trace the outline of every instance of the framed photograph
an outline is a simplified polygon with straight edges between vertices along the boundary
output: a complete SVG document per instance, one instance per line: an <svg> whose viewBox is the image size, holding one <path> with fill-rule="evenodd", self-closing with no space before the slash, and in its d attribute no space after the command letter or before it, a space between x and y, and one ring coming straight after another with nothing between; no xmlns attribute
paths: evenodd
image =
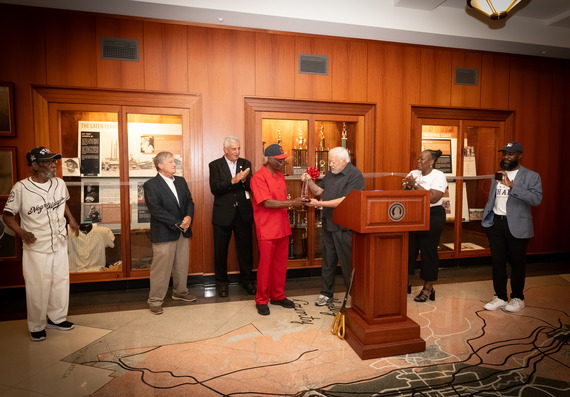
<svg viewBox="0 0 570 397"><path fill-rule="evenodd" d="M17 182L16 165L16 147L0 147L0 200L2 199L6 200L7 199L13 185Z"/></svg>
<svg viewBox="0 0 570 397"><path fill-rule="evenodd" d="M15 123L14 112L13 89L13 84L5 82L0 82L0 136L15 136Z"/></svg>

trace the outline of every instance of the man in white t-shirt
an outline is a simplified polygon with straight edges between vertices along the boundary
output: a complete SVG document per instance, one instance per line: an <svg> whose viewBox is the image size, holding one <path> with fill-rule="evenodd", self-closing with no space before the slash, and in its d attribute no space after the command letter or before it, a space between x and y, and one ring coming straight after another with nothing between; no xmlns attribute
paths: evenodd
<svg viewBox="0 0 570 397"><path fill-rule="evenodd" d="M531 210L531 206L538 206L542 200L542 188L540 175L520 165L523 151L522 145L517 142L509 142L498 152L502 152L501 167L492 183L488 201L484 211L482 224L487 230L492 257L493 271L493 283L495 294L494 298L483 307L487 310L496 310L502 308L510 312L518 312L524 308L524 294L526 255L526 249L529 239L534 236ZM507 261L511 266L511 299L508 303L507 288Z"/></svg>
<svg viewBox="0 0 570 397"><path fill-rule="evenodd" d="M16 232L23 242L22 262L26 293L28 327L33 341L46 340L45 327L62 330L71 330L75 325L67 320L69 297L69 273L66 222L65 217L67 217L71 230L78 236L78 225L65 202L70 198L64 180L56 177L56 160L61 159L61 154L52 153L44 147L37 147L26 154L28 164L31 168L32 176L16 183L11 191L4 210L4 221L7 226ZM16 214L20 214L20 225L15 219Z"/></svg>

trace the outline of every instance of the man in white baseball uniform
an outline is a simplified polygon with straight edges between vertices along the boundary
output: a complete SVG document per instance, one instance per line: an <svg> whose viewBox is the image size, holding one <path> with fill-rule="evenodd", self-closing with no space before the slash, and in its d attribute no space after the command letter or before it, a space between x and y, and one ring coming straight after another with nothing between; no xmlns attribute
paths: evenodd
<svg viewBox="0 0 570 397"><path fill-rule="evenodd" d="M78 225L65 202L69 199L68 190L63 180L56 177L56 160L62 158L61 154L52 153L44 147L37 147L27 153L26 158L32 173L31 177L21 180L13 186L4 209L4 221L7 226L16 232L23 242L22 262L26 293L28 327L33 341L40 341L46 339L45 327L69 331L75 325L67 320L69 297L69 272L66 224L65 217L67 217L71 231L78 236ZM20 214L20 225L15 218L16 214Z"/></svg>

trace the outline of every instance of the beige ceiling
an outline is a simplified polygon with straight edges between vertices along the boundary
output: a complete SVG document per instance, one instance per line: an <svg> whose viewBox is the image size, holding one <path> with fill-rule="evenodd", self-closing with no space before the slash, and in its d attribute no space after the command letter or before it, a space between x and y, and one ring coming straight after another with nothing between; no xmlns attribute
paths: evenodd
<svg viewBox="0 0 570 397"><path fill-rule="evenodd" d="M465 0L0 0L0 3L6 3L154 18L212 24L368 39L492 51L570 59L570 0L523 0L513 10L507 19L494 22L467 6Z"/></svg>

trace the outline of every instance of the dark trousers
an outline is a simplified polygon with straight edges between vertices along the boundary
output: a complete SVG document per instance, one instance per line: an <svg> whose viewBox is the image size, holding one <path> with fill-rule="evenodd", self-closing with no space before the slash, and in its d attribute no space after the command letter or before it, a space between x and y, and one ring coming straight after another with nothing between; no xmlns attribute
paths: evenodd
<svg viewBox="0 0 570 397"><path fill-rule="evenodd" d="M229 281L227 273L227 261L229 245L233 231L235 240L240 271L240 281L244 284L255 280L252 269L253 265L252 228L251 222L245 222L240 215L236 207L232 224L228 226L213 225L214 237L215 263L215 277L217 285L227 285Z"/></svg>
<svg viewBox="0 0 570 397"><path fill-rule="evenodd" d="M323 229L323 249L322 268L321 272L322 278L322 287L321 294L329 297L333 297L337 264L340 264L341 269L347 289L349 287L352 268L351 256L352 238L352 233L350 230L344 231L338 231L330 232Z"/></svg>
<svg viewBox="0 0 570 397"><path fill-rule="evenodd" d="M495 294L502 300L507 301L507 283L508 279L507 268L507 263L511 264L511 298L516 298L524 300L524 296L523 292L525 283L526 259L526 249L529 239L523 239L515 238L511 233L509 229L506 217L503 217L495 215L493 226L487 228L487 233L491 251L493 270L493 283Z"/></svg>
<svg viewBox="0 0 570 397"><path fill-rule="evenodd" d="M430 208L430 226L429 230L423 231L417 231L409 232L408 261L408 274L413 275L415 271L417 255L421 252L421 268L420 275L421 279L427 282L438 281L439 258L438 253L438 246L445 222L445 210L443 206L434 206Z"/></svg>

